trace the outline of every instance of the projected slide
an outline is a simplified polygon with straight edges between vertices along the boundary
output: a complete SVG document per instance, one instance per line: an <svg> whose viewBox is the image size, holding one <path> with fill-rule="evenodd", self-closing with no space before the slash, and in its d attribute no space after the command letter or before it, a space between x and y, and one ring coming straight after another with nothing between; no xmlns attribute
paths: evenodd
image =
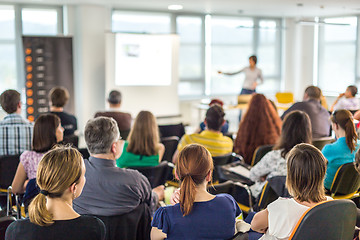
<svg viewBox="0 0 360 240"><path fill-rule="evenodd" d="M116 34L115 43L115 84L119 86L166 86L171 84L172 70L172 46L173 36L169 35L156 35L134 34Z"/></svg>

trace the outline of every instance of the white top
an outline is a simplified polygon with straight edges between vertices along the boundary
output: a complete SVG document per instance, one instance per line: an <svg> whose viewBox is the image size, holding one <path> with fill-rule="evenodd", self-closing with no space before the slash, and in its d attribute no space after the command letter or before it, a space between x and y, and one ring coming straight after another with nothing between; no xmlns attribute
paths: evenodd
<svg viewBox="0 0 360 240"><path fill-rule="evenodd" d="M268 205L267 209L269 213L268 218L268 224L269 224L267 232L259 240L287 240L290 236L300 218L309 208L309 207L302 205L298 203L292 198L280 198ZM327 200L331 200L333 198L327 197Z"/></svg>
<svg viewBox="0 0 360 240"><path fill-rule="evenodd" d="M287 168L286 161L281 155L281 149L279 150L273 150L267 153L256 165L251 168L249 178L256 183L250 187L252 195L256 198L261 192L264 185L266 181L261 181L261 177L266 176L266 179L276 176L286 176L287 172Z"/></svg>
<svg viewBox="0 0 360 240"><path fill-rule="evenodd" d="M249 67L245 67L239 71L232 73L225 73L223 74L230 75L234 75L239 73L244 72L245 76L245 79L242 87L245 89L255 90L254 86L252 85L259 79L260 79L260 83L263 83L263 77L262 72L259 68L255 67L253 70Z"/></svg>
<svg viewBox="0 0 360 240"><path fill-rule="evenodd" d="M356 110L360 109L359 100L356 98L351 98L341 97L338 102L335 104L334 109L335 110L341 109L352 110Z"/></svg>

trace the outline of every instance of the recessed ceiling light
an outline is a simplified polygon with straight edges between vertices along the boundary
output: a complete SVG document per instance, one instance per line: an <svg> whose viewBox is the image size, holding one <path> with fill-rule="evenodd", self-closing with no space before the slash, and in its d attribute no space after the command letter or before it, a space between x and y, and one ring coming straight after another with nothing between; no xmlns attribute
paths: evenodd
<svg viewBox="0 0 360 240"><path fill-rule="evenodd" d="M181 5L169 5L168 8L170 10L176 10L174 11L178 10L182 10L183 8L183 6Z"/></svg>

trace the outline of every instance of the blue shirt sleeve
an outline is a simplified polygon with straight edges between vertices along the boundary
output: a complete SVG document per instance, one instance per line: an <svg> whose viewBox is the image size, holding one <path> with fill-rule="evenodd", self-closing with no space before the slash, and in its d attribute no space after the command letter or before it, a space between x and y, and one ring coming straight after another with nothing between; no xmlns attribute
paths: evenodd
<svg viewBox="0 0 360 240"><path fill-rule="evenodd" d="M227 198L231 203L234 209L234 214L235 214L234 218L238 217L242 212L240 208L239 207L239 206L235 200L231 195L227 194L221 194L217 195L217 196L221 195L219 196L223 196Z"/></svg>
<svg viewBox="0 0 360 240"><path fill-rule="evenodd" d="M162 230L164 233L168 234L169 230L169 220L168 216L164 207L160 207L155 213L151 224L152 227L155 227Z"/></svg>

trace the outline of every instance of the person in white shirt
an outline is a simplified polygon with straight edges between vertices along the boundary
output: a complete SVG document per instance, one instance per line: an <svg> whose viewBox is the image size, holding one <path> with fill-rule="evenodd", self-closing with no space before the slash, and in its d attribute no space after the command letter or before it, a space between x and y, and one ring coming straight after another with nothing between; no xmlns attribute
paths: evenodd
<svg viewBox="0 0 360 240"><path fill-rule="evenodd" d="M303 214L310 208L323 201L331 200L331 198L325 196L325 190L323 186L327 161L320 151L315 147L309 144L302 143L295 146L289 153L287 157L287 174L286 185L290 194L293 198L280 198L268 205L267 209L261 211L255 214L250 226L253 230L265 234L259 239L264 240L285 240L289 238L297 223Z"/></svg>
<svg viewBox="0 0 360 240"><path fill-rule="evenodd" d="M249 57L249 66L242 69L236 72L231 73L227 73L220 71L217 72L220 74L229 75L233 75L238 74L242 72L244 72L245 76L245 78L240 95L243 94L251 94L255 92L256 92L256 88L259 83L262 84L263 82L263 77L261 69L257 68L256 63L257 65L257 56L253 55ZM259 78L260 82L257 82Z"/></svg>
<svg viewBox="0 0 360 240"><path fill-rule="evenodd" d="M351 86L348 86L345 92L340 94L332 105L330 110L331 112L336 110L343 109L344 109L352 111L358 110L360 109L359 100L356 98L355 97L358 91L357 87L353 85L349 85Z"/></svg>

